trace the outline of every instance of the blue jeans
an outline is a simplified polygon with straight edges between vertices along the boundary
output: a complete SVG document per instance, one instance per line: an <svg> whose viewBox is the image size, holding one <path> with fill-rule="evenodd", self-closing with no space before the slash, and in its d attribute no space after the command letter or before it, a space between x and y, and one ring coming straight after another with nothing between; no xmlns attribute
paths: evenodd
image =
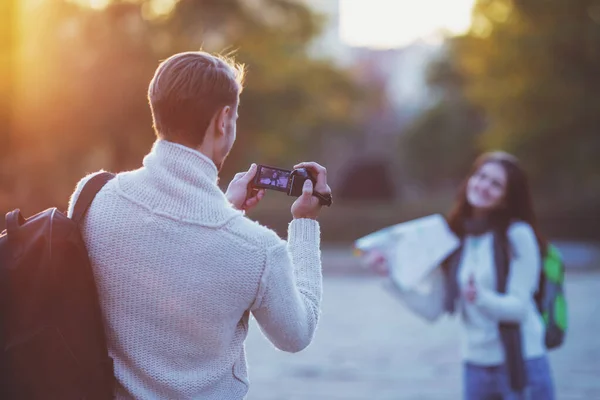
<svg viewBox="0 0 600 400"><path fill-rule="evenodd" d="M523 393L517 393L511 390L509 382L507 369L504 365L498 366L480 366L466 363L464 370L464 400L555 400L553 383L549 364L546 356L543 357L532 359L526 361L526 366L528 377L528 385Z"/></svg>

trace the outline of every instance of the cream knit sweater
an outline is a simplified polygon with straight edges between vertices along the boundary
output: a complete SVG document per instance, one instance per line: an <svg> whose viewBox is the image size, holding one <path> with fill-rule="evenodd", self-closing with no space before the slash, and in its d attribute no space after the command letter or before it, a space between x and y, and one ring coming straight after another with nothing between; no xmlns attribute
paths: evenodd
<svg viewBox="0 0 600 400"><path fill-rule="evenodd" d="M290 352L300 351L311 342L319 319L322 285L319 224L314 220L302 219L292 221L289 226L288 242L281 240L273 231L252 221L231 206L217 184L217 169L211 160L195 150L159 139L138 170L120 173L100 191L89 210L82 228L97 282L109 345L110 356L114 357L118 399L243 399L249 389L244 345L250 313L256 318L263 332L277 348ZM69 205L69 215L83 184L92 174L79 183Z"/></svg>

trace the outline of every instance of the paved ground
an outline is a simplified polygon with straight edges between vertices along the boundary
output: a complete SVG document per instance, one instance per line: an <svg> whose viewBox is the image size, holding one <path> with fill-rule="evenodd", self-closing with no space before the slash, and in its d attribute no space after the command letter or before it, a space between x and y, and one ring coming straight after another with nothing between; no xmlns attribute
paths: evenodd
<svg viewBox="0 0 600 400"><path fill-rule="evenodd" d="M381 288L381 279L368 276L350 276L328 275L325 279L325 286L322 317L315 341L308 349L296 354L288 354L275 350L262 335L255 322L251 324L247 347L251 385L248 400L287 400L308 399L343 400L430 399L450 400L461 398L461 369L458 344L458 326L455 320L446 318L432 325L421 320L409 312L391 295ZM566 345L550 354L559 400L600 400L600 270L589 269L573 271L568 274L567 292L570 309L570 330Z"/></svg>
<svg viewBox="0 0 600 400"><path fill-rule="evenodd" d="M565 241L557 241L552 243L557 246L561 253L569 270L576 270L580 271L592 269L600 269L600 243L573 242ZM350 245L326 245L322 253L324 271L330 275L340 275L345 276L350 275L363 274L366 272L359 262L357 258L352 255L352 249Z"/></svg>

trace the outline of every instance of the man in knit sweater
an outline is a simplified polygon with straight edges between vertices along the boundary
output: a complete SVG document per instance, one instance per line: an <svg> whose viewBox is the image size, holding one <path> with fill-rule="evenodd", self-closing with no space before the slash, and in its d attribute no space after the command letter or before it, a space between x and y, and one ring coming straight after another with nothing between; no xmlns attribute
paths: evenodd
<svg viewBox="0 0 600 400"><path fill-rule="evenodd" d="M189 52L175 55L160 64L151 82L148 93L157 139L141 168L119 174L99 192L81 226L96 278L109 344L109 351L114 360L118 399L243 399L249 389L244 345L250 314L255 317L263 332L276 347L286 352L299 352L312 341L319 318L322 289L320 253L320 228L316 218L321 208L308 179L302 194L293 204L287 243L272 231L245 217L244 211L258 203L265 193L248 194L248 184L256 172L256 165L235 177L224 194L217 185L219 171L236 138L237 111L244 73L243 67L203 52ZM310 169L317 177L314 191L329 194L325 169L315 162L296 165ZM80 181L70 201L69 214L83 185L93 174Z"/></svg>

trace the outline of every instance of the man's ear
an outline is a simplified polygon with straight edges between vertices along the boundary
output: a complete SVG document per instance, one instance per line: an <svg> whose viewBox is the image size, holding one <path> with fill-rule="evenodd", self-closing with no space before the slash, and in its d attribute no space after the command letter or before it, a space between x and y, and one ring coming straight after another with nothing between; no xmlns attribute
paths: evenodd
<svg viewBox="0 0 600 400"><path fill-rule="evenodd" d="M222 135L226 134L225 133L226 122L229 115L232 111L231 105L230 107L228 104L217 111L215 123L217 132Z"/></svg>

